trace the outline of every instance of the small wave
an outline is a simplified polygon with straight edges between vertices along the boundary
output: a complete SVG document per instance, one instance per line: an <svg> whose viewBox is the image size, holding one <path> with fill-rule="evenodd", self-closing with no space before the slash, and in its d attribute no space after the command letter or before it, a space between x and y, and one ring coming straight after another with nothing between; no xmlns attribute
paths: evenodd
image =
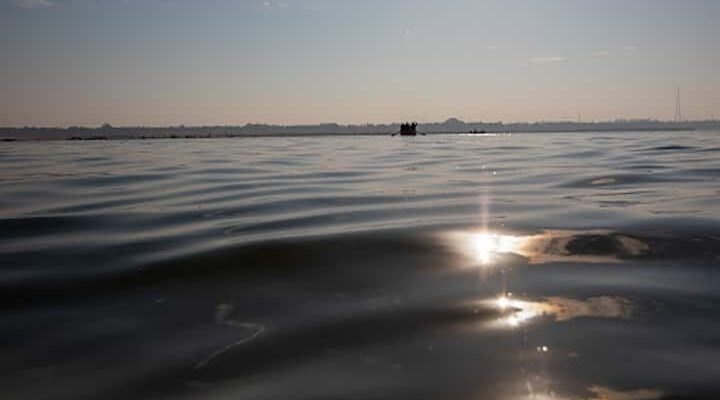
<svg viewBox="0 0 720 400"><path fill-rule="evenodd" d="M656 151L670 151L689 150L694 150L695 148L690 146L676 145L665 145L663 146L659 146L650 148L649 150Z"/></svg>
<svg viewBox="0 0 720 400"><path fill-rule="evenodd" d="M658 175L622 174L618 174L614 175L610 175L590 177L571 181L560 185L560 187L571 188L609 187L631 185L639 185L649 183L654 183L667 180Z"/></svg>

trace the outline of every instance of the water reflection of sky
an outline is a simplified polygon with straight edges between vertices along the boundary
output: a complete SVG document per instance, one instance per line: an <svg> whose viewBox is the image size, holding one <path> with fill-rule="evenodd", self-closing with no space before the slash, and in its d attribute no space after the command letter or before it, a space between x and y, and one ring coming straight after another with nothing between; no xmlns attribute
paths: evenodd
<svg viewBox="0 0 720 400"><path fill-rule="evenodd" d="M495 299L482 301L489 306L493 306L502 312L503 316L498 322L504 326L515 327L528 322L537 317L548 317L555 321L562 322L582 317L607 318L616 318L627 319L631 317L633 308L629 300L621 297L605 296L594 297L582 300L559 297L549 297L534 301L517 299L510 292Z"/></svg>
<svg viewBox="0 0 720 400"><path fill-rule="evenodd" d="M551 345L540 343L533 345L527 342L533 340L532 330L528 329L535 319L542 318L557 322L564 322L579 318L609 318L628 319L632 316L633 306L629 300L621 297L605 296L593 297L581 300L559 297L549 297L534 301L517 299L509 292L496 298L481 301L485 307L493 307L500 311L502 317L490 322L491 327L511 330L523 328L524 345L526 352L535 355L523 357L526 365L521 368L523 376L520 393L509 397L515 399L542 399L565 400L575 399L592 400L647 400L660 399L664 393L660 390L644 388L634 389L619 389L593 384L585 388L587 396L581 397L568 397L556 392L557 383L547 366L556 357L574 359L579 356L577 352L560 351L556 356Z"/></svg>
<svg viewBox="0 0 720 400"><path fill-rule="evenodd" d="M28 284L7 294L2 353L8 368L0 385L7 398L42 398L33 389L59 388L51 398L76 398L85 382L101 397L156 398L156 388L176 390L190 378L205 383L243 383L222 397L192 388L191 398L356 398L621 399L657 398L660 392L692 398L717 398L720 354L718 313L720 244L716 176L720 136L713 132L641 134L561 134L484 137L429 136L410 141L373 138L245 138L241 140L141 141L97 143L15 143L2 147L3 253L6 284L22 276ZM41 282L68 282L65 302ZM440 241L426 236L439 226L457 231ZM478 196L493 200L481 210ZM678 151L660 147L680 143Z"/></svg>
<svg viewBox="0 0 720 400"><path fill-rule="evenodd" d="M456 231L443 234L444 239L463 254L469 266L480 266L486 269L495 266L507 266L508 262L519 257L529 264L539 264L559 261L564 262L602 263L619 262L624 259L657 256L670 241L680 242L679 238L665 238L632 236L605 230L575 231L561 230L552 230L529 234L482 231ZM698 246L698 238L688 238L689 245L703 248L694 255L704 257L709 247L711 254L716 243L711 241ZM677 251L673 249L676 253L664 254L668 256L693 256L690 252ZM650 242L660 244L659 248L652 248Z"/></svg>
<svg viewBox="0 0 720 400"><path fill-rule="evenodd" d="M497 310L498 317L482 324L493 329L508 330L508 335L517 330L522 331L522 353L520 370L523 377L508 398L517 399L546 399L567 400L572 399L599 400L649 400L662 398L663 392L653 388L641 388L619 389L590 382L584 388L584 395L569 397L563 395L561 386L548 367L555 358L576 359L580 355L571 349L563 348L556 355L552 344L542 342L543 335L534 335L533 322L540 320L550 323L563 323L578 319L608 319L629 320L636 308L629 299L621 296L605 295L577 298L551 295L532 297L525 293L518 295L511 292L512 283L507 280L506 269L516 265L541 264L555 261L592 263L597 262L618 262L622 256L634 256L641 255L648 251L648 245L639 239L603 231L582 232L554 231L530 234L511 234L484 230L476 232L452 232L447 237L464 255L468 265L488 273L484 276L489 279L496 272L502 277L498 283L499 296L475 301L475 306Z"/></svg>

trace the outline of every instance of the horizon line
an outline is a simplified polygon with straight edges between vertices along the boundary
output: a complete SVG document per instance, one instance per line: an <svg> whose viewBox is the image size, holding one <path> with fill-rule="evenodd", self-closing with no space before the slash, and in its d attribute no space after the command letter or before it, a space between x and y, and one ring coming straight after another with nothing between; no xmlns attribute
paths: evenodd
<svg viewBox="0 0 720 400"><path fill-rule="evenodd" d="M720 123L719 119L714 118L698 119L689 119L678 121L670 119L636 118L619 118L604 120L580 121L567 119L524 121L465 121L455 117L450 117L442 121L420 122L410 119L405 121L353 123L331 122L285 124L262 122L248 122L240 124L209 124L191 125L187 124L171 125L113 125L106 122L99 125L25 125L21 126L17 125L0 126L0 129L63 129L67 130L74 129L126 129L141 128L152 129L173 128L180 129L203 128L240 128L256 126L275 127L317 127L334 125L344 127L388 126L401 124L409 121L416 122L420 125L440 125L450 123L499 125L522 125L545 124L572 124L583 125L640 122L671 124L700 123Z"/></svg>

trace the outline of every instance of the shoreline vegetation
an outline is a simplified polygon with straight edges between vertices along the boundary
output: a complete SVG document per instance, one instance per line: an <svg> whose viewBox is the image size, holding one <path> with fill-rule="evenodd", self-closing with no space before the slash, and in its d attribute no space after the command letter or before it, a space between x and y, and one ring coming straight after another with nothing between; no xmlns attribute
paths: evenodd
<svg viewBox="0 0 720 400"><path fill-rule="evenodd" d="M106 124L96 128L71 126L66 128L56 127L44 127L0 128L0 141L7 142L34 140L117 140L140 139L187 139L206 138L319 136L366 135L388 135L399 132L401 123L352 125L342 125L335 123L312 125L288 125L248 124L241 126L189 126L147 127L116 127ZM662 121L647 119L619 120L600 122L577 122L567 121L520 123L482 122L465 122L455 118L450 118L443 122L422 123L418 124L418 131L429 134L449 134L482 133L487 134L510 133L586 132L617 132L711 130L720 129L720 120L674 121Z"/></svg>

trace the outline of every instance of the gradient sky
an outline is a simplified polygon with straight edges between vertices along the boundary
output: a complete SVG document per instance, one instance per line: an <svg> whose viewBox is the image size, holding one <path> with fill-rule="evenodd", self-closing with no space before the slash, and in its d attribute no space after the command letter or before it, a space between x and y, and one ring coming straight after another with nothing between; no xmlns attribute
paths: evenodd
<svg viewBox="0 0 720 400"><path fill-rule="evenodd" d="M682 0L611 1L581 0L494 1L358 0L353 1L271 0L0 0L0 53L2 73L0 77L0 126L128 125L235 124L258 122L285 124L329 122L354 123L379 123L404 120L437 121L453 116L470 121L526 121L567 119L600 120L619 118L673 118L676 86L681 88L683 114L688 118L720 117L720 1Z"/></svg>

